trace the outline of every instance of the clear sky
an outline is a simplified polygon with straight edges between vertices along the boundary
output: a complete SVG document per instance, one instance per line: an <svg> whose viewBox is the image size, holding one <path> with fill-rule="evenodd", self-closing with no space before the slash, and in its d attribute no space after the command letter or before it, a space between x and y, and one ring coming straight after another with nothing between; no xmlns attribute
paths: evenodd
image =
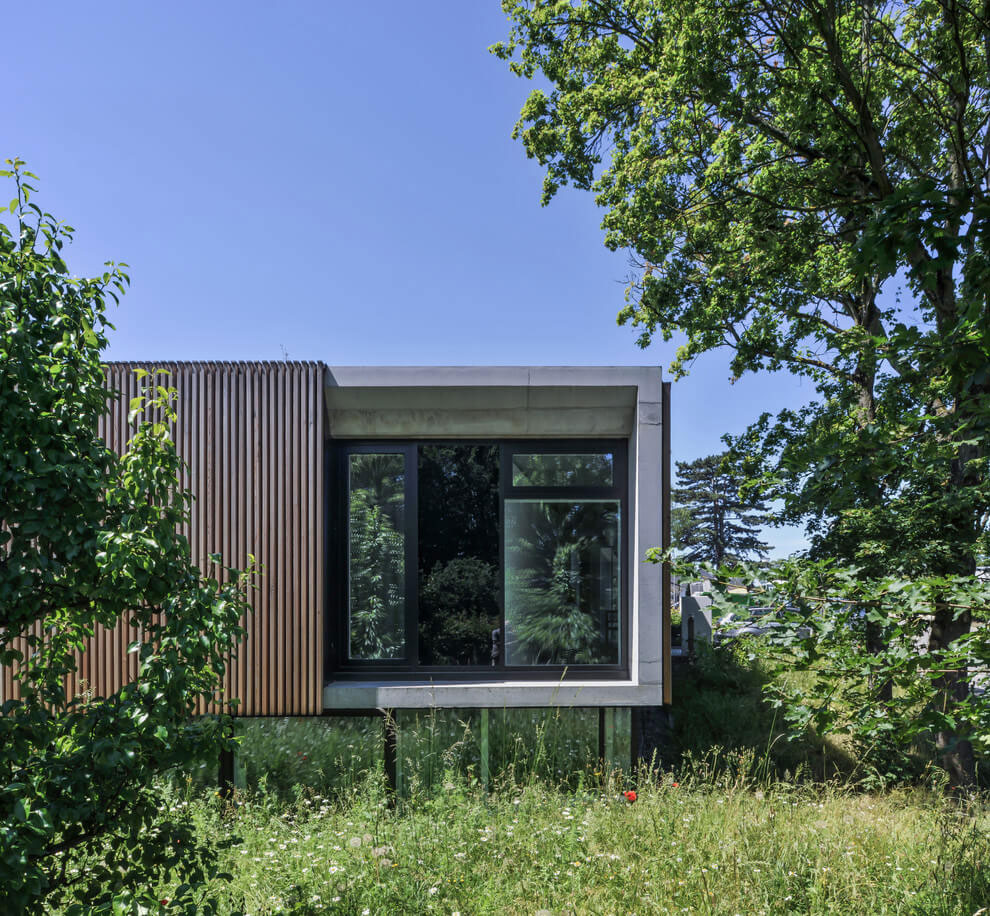
<svg viewBox="0 0 990 916"><path fill-rule="evenodd" d="M509 135L529 88L486 50L508 33L498 0L434 0L430 2L139 3L94 1L5 7L4 156L21 156L41 179L39 203L78 231L66 258L76 274L95 272L107 258L129 263L133 283L114 319L109 359L319 359L331 364L669 364L675 343L638 349L635 330L615 325L629 271L627 256L605 250L600 215L589 195L565 189L549 208L540 208L541 170ZM720 450L720 435L739 432L762 411L802 404L814 394L810 384L782 374L729 383L726 352L703 356L672 392L673 457L684 461ZM767 531L778 555L802 545L799 531Z"/></svg>

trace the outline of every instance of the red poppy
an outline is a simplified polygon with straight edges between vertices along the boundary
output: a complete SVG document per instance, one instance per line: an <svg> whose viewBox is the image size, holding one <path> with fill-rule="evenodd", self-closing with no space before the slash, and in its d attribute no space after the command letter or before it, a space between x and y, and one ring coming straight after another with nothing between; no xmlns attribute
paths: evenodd
<svg viewBox="0 0 990 916"><path fill-rule="evenodd" d="M627 801L631 803L636 801L637 797L636 791L628 790L623 792L623 794Z"/></svg>
<svg viewBox="0 0 990 916"><path fill-rule="evenodd" d="M679 783L677 782L672 782L671 785L672 788L677 788L679 787Z"/></svg>

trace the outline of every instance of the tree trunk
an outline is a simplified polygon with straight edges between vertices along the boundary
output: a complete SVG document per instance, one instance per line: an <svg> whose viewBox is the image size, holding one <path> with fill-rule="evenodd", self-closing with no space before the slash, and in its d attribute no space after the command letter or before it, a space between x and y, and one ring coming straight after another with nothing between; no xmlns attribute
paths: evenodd
<svg viewBox="0 0 990 916"><path fill-rule="evenodd" d="M971 741L948 730L939 730L935 737L936 748L943 766L957 785L970 786L975 783L975 759ZM935 613L929 643L930 651L946 647L953 641L969 632L971 625L971 612L967 610L954 620L954 608L942 608ZM964 668L944 674L938 681L945 707L950 708L967 697L970 687L967 675L968 671Z"/></svg>

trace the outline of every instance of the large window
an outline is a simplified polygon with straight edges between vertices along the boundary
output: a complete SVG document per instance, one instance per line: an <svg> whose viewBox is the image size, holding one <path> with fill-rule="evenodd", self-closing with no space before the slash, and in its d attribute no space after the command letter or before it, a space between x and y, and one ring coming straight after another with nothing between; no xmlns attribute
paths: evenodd
<svg viewBox="0 0 990 916"><path fill-rule="evenodd" d="M539 443L522 440L510 442L343 444L339 448L342 508L338 542L341 575L339 627L334 632L332 662L338 673L362 670L433 673L457 670L503 677L512 669L558 677L563 670L610 674L627 666L624 584L626 453L623 441Z"/></svg>

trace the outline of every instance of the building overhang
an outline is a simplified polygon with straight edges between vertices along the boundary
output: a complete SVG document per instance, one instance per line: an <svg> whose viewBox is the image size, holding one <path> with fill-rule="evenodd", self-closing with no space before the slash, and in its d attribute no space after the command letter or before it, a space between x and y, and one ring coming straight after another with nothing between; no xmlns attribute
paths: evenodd
<svg viewBox="0 0 990 916"><path fill-rule="evenodd" d="M549 437L628 437L643 418L652 418L659 425L660 370L648 367L331 367L326 374L326 399L331 435L336 438Z"/></svg>
<svg viewBox="0 0 990 916"><path fill-rule="evenodd" d="M661 566L644 560L647 549L661 545L663 439L661 374L658 367L329 367L324 377L329 436L337 440L622 438L628 441L628 502L630 518L630 560L624 583L629 592L629 677L622 680L578 680L566 676L559 680L472 680L471 675L381 680L373 678L330 681L323 687L324 710L347 709L457 707L637 706L662 704L663 643L661 620Z"/></svg>

